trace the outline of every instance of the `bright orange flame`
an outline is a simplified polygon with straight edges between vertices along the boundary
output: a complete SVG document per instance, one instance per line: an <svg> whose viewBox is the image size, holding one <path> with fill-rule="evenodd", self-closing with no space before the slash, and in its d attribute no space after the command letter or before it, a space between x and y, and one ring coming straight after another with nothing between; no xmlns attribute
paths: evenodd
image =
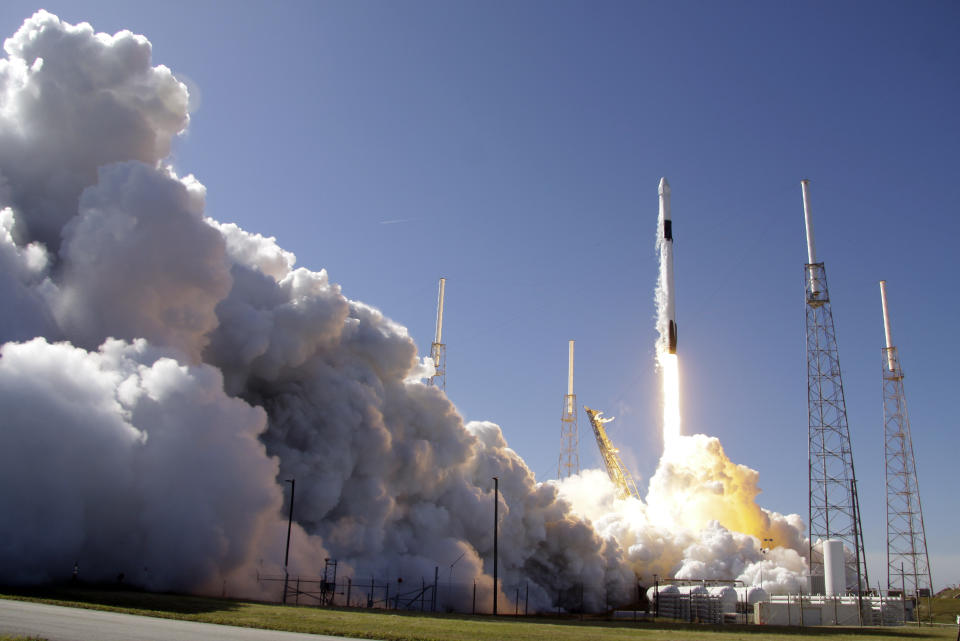
<svg viewBox="0 0 960 641"><path fill-rule="evenodd" d="M679 406L680 400L680 394L678 364L678 358L676 354L662 353L659 358L661 367L663 390L663 435L665 450L681 436L681 419Z"/></svg>

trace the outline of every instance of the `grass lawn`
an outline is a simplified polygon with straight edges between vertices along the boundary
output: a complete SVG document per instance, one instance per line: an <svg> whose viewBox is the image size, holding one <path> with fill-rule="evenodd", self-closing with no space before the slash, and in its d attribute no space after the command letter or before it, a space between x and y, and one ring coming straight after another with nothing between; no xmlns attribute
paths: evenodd
<svg viewBox="0 0 960 641"><path fill-rule="evenodd" d="M788 636L792 639L881 641L888 639L940 639L953 641L956 637L956 627L838 628L797 628L762 626L715 626L680 624L660 621L643 623L537 617L523 618L391 612L352 609L299 607L199 597L70 587L60 587L37 590L0 591L0 597L203 622L394 641L578 641L585 639L605 641L671 639L708 639L718 641L770 641Z"/></svg>
<svg viewBox="0 0 960 641"><path fill-rule="evenodd" d="M960 598L958 598L959 590L944 590L932 599L932 607L930 607L931 603L925 598L921 598L919 603L920 617L924 620L928 620L929 616L929 611L932 610L934 622L956 624L957 616L960 615Z"/></svg>

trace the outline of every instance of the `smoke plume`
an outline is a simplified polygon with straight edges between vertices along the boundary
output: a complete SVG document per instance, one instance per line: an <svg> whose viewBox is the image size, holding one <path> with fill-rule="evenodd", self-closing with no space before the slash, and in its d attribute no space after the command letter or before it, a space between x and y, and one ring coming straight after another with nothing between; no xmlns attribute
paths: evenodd
<svg viewBox="0 0 960 641"><path fill-rule="evenodd" d="M0 440L0 583L30 584L67 579L77 562L83 580L117 579L152 589L258 594L257 574L280 571L286 527L286 478L297 481L290 573L317 576L326 557L338 559L346 576L432 578L435 567L456 564L458 581L477 580L480 598L490 599L492 570L493 475L500 478L501 587L529 584L531 609L574 606L570 596L579 585L591 610L632 597L634 573L748 575L766 562L786 573L796 566L797 523L754 506L756 473L728 462L714 439L691 440L691 458L664 457L645 503L616 501L604 476L593 471L561 483L539 483L492 422L465 423L444 393L419 381L424 366L407 331L375 308L346 297L325 271L297 268L295 256L271 239L207 217L204 185L166 165L172 139L188 127L188 90L166 67L153 65L148 39L125 31L110 36L39 11L5 42L0 72L0 292L7 304L0 320L0 400L4 409ZM775 536L782 551L762 559L757 537ZM689 501L698 507L681 513L672 501Z"/></svg>
<svg viewBox="0 0 960 641"><path fill-rule="evenodd" d="M456 560L461 579L477 579L483 597L492 591L492 475L501 478L502 585L530 582L530 606L551 608L558 595L582 583L591 608L628 593L632 578L615 541L603 539L560 500L554 486L539 484L493 423L465 423L442 392L414 379L423 367L407 331L370 306L347 298L325 272L295 267L295 257L269 239L205 217L203 185L191 176L180 177L164 163L172 139L189 123L187 90L166 67L153 66L149 41L126 31L109 36L40 11L5 43L0 80L0 292L11 305L1 324L0 393L7 414L1 429L0 582L31 583L67 578L76 561L85 580L107 580L123 573L128 581L154 589L217 591L226 580L234 591L255 592L257 572L278 570L284 531L284 479L298 481L291 572L317 575L326 556L341 560L341 572L416 579Z"/></svg>

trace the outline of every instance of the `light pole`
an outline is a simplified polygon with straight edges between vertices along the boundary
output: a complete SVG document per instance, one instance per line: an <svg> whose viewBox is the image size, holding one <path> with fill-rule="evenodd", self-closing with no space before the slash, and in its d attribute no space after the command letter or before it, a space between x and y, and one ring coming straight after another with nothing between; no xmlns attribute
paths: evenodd
<svg viewBox="0 0 960 641"><path fill-rule="evenodd" d="M294 503L295 487L295 479L288 479L284 481L291 484L291 492L288 522L288 528L286 542L286 546L284 566L284 588L282 601L284 605L287 599L288 579L288 568L290 541Z"/></svg>
<svg viewBox="0 0 960 641"><path fill-rule="evenodd" d="M495 617L498 613L498 508L499 478L495 476L491 478L495 481L494 512L494 545L493 578L493 614Z"/></svg>
<svg viewBox="0 0 960 641"><path fill-rule="evenodd" d="M763 564L767 553L771 548L766 546L769 544L772 545L773 539L771 538L763 538L762 541L761 551L762 555L760 570L760 588L763 589Z"/></svg>
<svg viewBox="0 0 960 641"><path fill-rule="evenodd" d="M463 552L454 562L450 564L449 569L448 583L452 585L452 575L453 567L462 559L466 552Z"/></svg>

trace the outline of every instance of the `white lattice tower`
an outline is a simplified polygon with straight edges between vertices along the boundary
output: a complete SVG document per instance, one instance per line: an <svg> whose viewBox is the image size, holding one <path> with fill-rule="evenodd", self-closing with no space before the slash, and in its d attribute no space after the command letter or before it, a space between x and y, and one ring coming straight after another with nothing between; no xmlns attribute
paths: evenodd
<svg viewBox="0 0 960 641"><path fill-rule="evenodd" d="M886 341L886 347L882 349L882 379L884 423L887 542L887 590L904 590L907 595L918 595L922 589L931 594L932 582L910 425L903 383L904 376L898 357L897 348L893 345L886 296L886 282L880 282Z"/></svg>
<svg viewBox="0 0 960 641"><path fill-rule="evenodd" d="M802 183L808 246L808 262L805 266L806 342L808 397L808 473L809 511L808 515L810 570L812 576L822 576L824 572L822 548L816 545L830 539L840 539L850 554L846 562L849 589L859 592L870 581L866 569L856 480L834 324L824 264L816 262L812 222L810 215L808 180Z"/></svg>

